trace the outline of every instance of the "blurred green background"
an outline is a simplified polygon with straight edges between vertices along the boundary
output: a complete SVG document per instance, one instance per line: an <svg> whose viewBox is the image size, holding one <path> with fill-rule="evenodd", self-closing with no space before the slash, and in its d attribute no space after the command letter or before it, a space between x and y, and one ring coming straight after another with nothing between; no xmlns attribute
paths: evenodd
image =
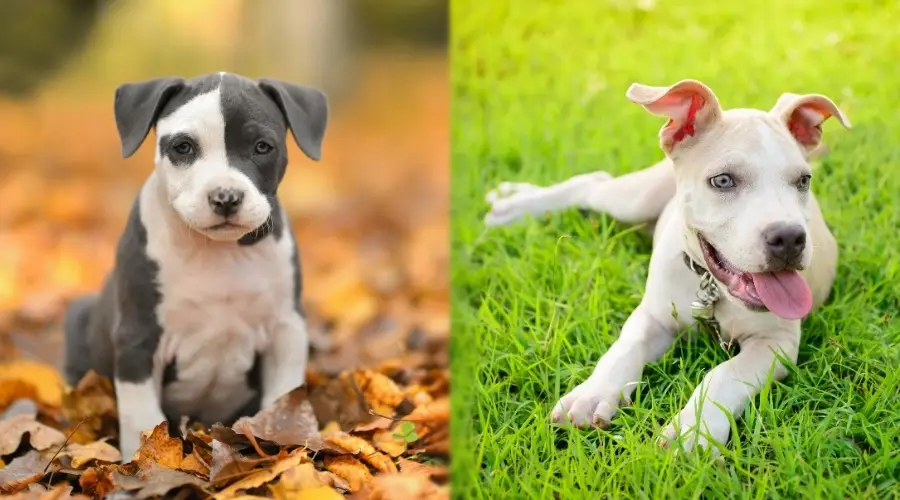
<svg viewBox="0 0 900 500"><path fill-rule="evenodd" d="M453 327L451 343L454 409L454 495L467 498L898 498L900 487L900 331L895 317L900 307L900 185L897 110L900 106L900 76L895 65L900 55L900 4L892 1L790 0L715 2L639 1L455 0L451 8L452 111L451 148L453 187L451 203ZM824 125L829 154L817 164L812 187L840 244L841 262L831 302L804 322L804 338L797 370L749 407L720 462L698 455L678 457L657 448L654 438L665 422L679 410L706 371L727 358L712 337L682 344L646 370L632 406L621 410L609 431L570 431L549 427L549 413L556 400L586 378L642 295L650 251L650 238L601 216L566 212L486 231L481 220L486 210L485 193L504 180L546 185L599 169L618 175L643 168L662 158L656 134L664 122L631 103L623 95L632 81L665 86L688 77L710 84L724 107L771 108L783 92L828 94L846 113L855 127L848 131L833 123Z"/></svg>

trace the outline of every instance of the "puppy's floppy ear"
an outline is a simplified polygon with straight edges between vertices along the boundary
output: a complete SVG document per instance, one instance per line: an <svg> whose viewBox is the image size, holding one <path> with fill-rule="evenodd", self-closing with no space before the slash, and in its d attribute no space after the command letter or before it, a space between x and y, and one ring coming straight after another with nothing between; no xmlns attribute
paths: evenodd
<svg viewBox="0 0 900 500"><path fill-rule="evenodd" d="M297 85L273 79L262 78L258 81L260 88L275 101L288 123L295 141L302 151L311 159L317 161L321 159L321 151L328 118L328 106L326 96L319 90L309 87Z"/></svg>
<svg viewBox="0 0 900 500"><path fill-rule="evenodd" d="M830 117L835 117L842 126L849 129L851 126L849 121L836 105L826 96L814 94L801 95L790 93L785 93L778 100L770 112L786 125L791 134L807 154L817 150L821 143L822 132L821 125Z"/></svg>
<svg viewBox="0 0 900 500"><path fill-rule="evenodd" d="M641 105L652 114L669 118L667 122L660 131L660 146L668 154L672 153L679 144L687 138L702 132L721 116L722 110L714 93L704 84L695 80L682 80L668 87L657 87L635 83L630 86L626 93L626 97L633 102Z"/></svg>
<svg viewBox="0 0 900 500"><path fill-rule="evenodd" d="M170 98L184 87L186 81L182 78L170 77L147 80L140 82L124 84L118 87L115 93L114 108L116 123L122 146L122 156L127 158L134 154L140 146L149 132L150 128L154 126L162 109Z"/></svg>

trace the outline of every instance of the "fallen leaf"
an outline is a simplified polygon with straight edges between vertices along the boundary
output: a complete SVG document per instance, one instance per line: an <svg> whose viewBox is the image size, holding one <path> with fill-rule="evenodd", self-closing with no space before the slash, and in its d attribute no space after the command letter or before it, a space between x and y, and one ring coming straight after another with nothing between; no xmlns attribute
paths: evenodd
<svg viewBox="0 0 900 500"><path fill-rule="evenodd" d="M346 452L360 457L362 461L366 462L378 471L388 473L397 472L396 466L390 458L378 451L364 439L341 432L332 434L326 436L325 440Z"/></svg>
<svg viewBox="0 0 900 500"><path fill-rule="evenodd" d="M334 489L327 486L320 486L316 487L300 490L290 492L289 495L281 496L272 489L276 499L281 500L342 500L346 497Z"/></svg>
<svg viewBox="0 0 900 500"><path fill-rule="evenodd" d="M25 454L14 459L5 467L0 470L0 492L5 493L13 493L26 488L31 484L36 482L45 476L45 468L47 473L56 472L59 468L59 464L55 461L48 468L47 465L53 454L42 453L36 450L32 450Z"/></svg>
<svg viewBox="0 0 900 500"><path fill-rule="evenodd" d="M103 438L115 438L118 434L118 422L115 396L113 384L109 379L100 375L93 371L89 371L71 391L67 391L62 397L62 414L70 422L81 424L72 436L70 441L78 444L88 444Z"/></svg>
<svg viewBox="0 0 900 500"><path fill-rule="evenodd" d="M321 385L311 386L309 392L309 399L319 422L338 422L342 430L349 430L360 424L367 423L373 419L364 397L352 377L344 375L330 379Z"/></svg>
<svg viewBox="0 0 900 500"><path fill-rule="evenodd" d="M72 487L67 485L60 485L50 491L35 484L31 484L28 491L20 492L10 496L6 496L7 499L32 500L89 500L90 497L82 495L72 495Z"/></svg>
<svg viewBox="0 0 900 500"><path fill-rule="evenodd" d="M239 474L251 471L258 465L274 461L275 457L261 458L252 458L242 456L229 445L215 439L212 439L212 461L209 476L211 482L215 484Z"/></svg>
<svg viewBox="0 0 900 500"><path fill-rule="evenodd" d="M175 469L195 474L207 478L210 472L207 466L191 454L184 456L184 445L181 438L169 436L168 423L164 421L155 427L148 436L141 436L141 445L138 450L135 461L142 470L154 468Z"/></svg>
<svg viewBox="0 0 900 500"><path fill-rule="evenodd" d="M398 457L407 451L407 440L392 429L377 431L373 436L372 440L376 448L386 453L392 457Z"/></svg>
<svg viewBox="0 0 900 500"><path fill-rule="evenodd" d="M355 499L384 500L440 500L449 499L449 491L438 487L425 476L402 473L377 476L363 489L351 497Z"/></svg>
<svg viewBox="0 0 900 500"><path fill-rule="evenodd" d="M67 437L59 431L36 421L32 415L18 415L7 419L0 421L0 456L12 454L18 448L27 433L29 437L28 441L33 448L41 452L51 447L63 445Z"/></svg>
<svg viewBox="0 0 900 500"><path fill-rule="evenodd" d="M183 445L181 439L169 436L168 423L164 421L155 427L148 436L141 436L141 444L138 450L138 457L134 461L143 469L149 469L154 465L164 468L175 469L180 468L183 461Z"/></svg>
<svg viewBox="0 0 900 500"><path fill-rule="evenodd" d="M134 476L124 474L118 470L113 472L113 480L115 485L126 490L137 490L136 497L141 499L156 496L162 496L177 488L188 487L201 492L207 492L207 483L192 475L178 470L151 465L147 468L143 468Z"/></svg>
<svg viewBox="0 0 900 500"><path fill-rule="evenodd" d="M19 399L38 400L38 389L30 382L18 379L9 379L7 380L0 380L0 411L4 411L14 402Z"/></svg>
<svg viewBox="0 0 900 500"><path fill-rule="evenodd" d="M236 482L213 496L217 499L227 499L231 498L239 492L259 487L275 479L287 470L309 460L305 450L299 449L293 452L285 458L276 462L271 468L259 470Z"/></svg>
<svg viewBox="0 0 900 500"><path fill-rule="evenodd" d="M79 479L79 484L85 493L92 495L96 498L104 498L115 490L116 487L113 476L113 472L119 469L119 465L104 465L100 466L91 467L85 470Z"/></svg>
<svg viewBox="0 0 900 500"><path fill-rule="evenodd" d="M321 436L318 429L318 421L311 405L306 396L307 390L306 386L301 386L276 400L272 407L262 410L252 417L243 417L239 419L232 425L232 429L237 432L242 432L247 428L255 437L279 443L283 446L304 446L314 451L321 449Z"/></svg>
<svg viewBox="0 0 900 500"><path fill-rule="evenodd" d="M403 393L391 379L384 375L375 371L369 370L361 370L352 374L358 387L372 410L381 415L389 416L393 416L395 408L403 401L404 397Z"/></svg>
<svg viewBox="0 0 900 500"><path fill-rule="evenodd" d="M59 406L60 404L65 383L56 369L43 363L25 360L17 360L7 363L0 364L0 386L5 383L15 381L23 382L31 385L35 388L37 399L42 403L52 406Z"/></svg>
<svg viewBox="0 0 900 500"><path fill-rule="evenodd" d="M121 461L122 457L118 449L103 441L98 441L87 445L82 445L75 443L67 445L60 455L68 455L71 459L71 466L77 469L92 461L112 463Z"/></svg>
<svg viewBox="0 0 900 500"><path fill-rule="evenodd" d="M304 463L286 470L282 475L278 484L285 491L298 491L323 486L345 490L349 489L348 483L343 479L328 471L318 471L313 463Z"/></svg>
<svg viewBox="0 0 900 500"><path fill-rule="evenodd" d="M408 415L403 420L415 422L420 422L427 425L446 423L450 421L450 401L449 397L443 397L416 408Z"/></svg>
<svg viewBox="0 0 900 500"><path fill-rule="evenodd" d="M401 457L398 460L400 472L415 475L421 475L429 478L441 480L446 479L449 475L449 470L443 466L435 466L421 463Z"/></svg>
<svg viewBox="0 0 900 500"><path fill-rule="evenodd" d="M373 478L367 467L359 460L351 456L327 456L324 460L325 469L347 481L350 491L358 491Z"/></svg>

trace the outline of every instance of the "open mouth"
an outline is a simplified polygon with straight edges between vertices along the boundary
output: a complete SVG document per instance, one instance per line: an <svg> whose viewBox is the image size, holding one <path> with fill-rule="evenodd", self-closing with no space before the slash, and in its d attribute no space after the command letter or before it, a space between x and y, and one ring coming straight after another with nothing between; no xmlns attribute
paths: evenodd
<svg viewBox="0 0 900 500"><path fill-rule="evenodd" d="M812 307L812 296L808 284L797 270L783 270L775 272L752 273L742 271L731 264L706 240L698 234L699 243L708 268L713 277L726 286L730 294L741 301L750 309L760 311L767 310L785 319L801 319L807 315Z"/></svg>

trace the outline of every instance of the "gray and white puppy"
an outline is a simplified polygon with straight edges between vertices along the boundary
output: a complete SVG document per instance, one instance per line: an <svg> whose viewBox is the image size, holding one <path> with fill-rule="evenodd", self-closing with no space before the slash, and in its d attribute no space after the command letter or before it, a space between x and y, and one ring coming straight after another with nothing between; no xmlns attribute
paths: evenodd
<svg viewBox="0 0 900 500"><path fill-rule="evenodd" d="M163 78L121 85L115 95L115 116L125 158L132 156L154 126L156 130L155 169L140 190L117 248L115 266L100 295L81 298L70 306L65 319L66 340L65 375L73 385L90 369L113 379L117 396L122 456L127 461L139 447L141 433L166 420L177 422L184 415L207 424L230 421L268 406L280 396L304 383L309 341L300 302L301 282L297 248L287 217L275 195L287 167L286 135L289 128L300 149L310 158L319 161L328 113L326 96L318 90L270 79L251 80L235 74L217 73L191 79Z"/></svg>

